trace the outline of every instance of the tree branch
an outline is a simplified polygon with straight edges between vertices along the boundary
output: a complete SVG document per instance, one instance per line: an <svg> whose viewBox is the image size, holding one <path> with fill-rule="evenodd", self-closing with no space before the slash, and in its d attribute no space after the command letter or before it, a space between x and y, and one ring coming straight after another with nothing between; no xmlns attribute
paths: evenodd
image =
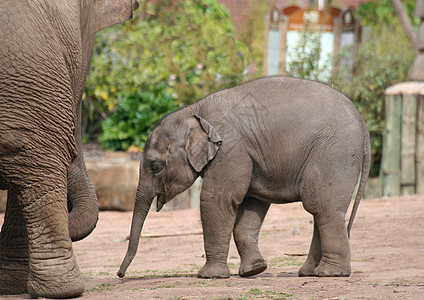
<svg viewBox="0 0 424 300"><path fill-rule="evenodd" d="M417 50L416 39L416 34L414 29L406 13L403 5L400 0L391 0L391 2L393 6L401 24L405 32L413 50Z"/></svg>

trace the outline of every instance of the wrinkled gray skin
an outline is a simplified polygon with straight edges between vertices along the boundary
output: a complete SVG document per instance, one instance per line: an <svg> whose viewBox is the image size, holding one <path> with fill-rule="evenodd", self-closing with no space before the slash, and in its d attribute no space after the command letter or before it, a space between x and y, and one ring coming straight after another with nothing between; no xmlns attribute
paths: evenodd
<svg viewBox="0 0 424 300"><path fill-rule="evenodd" d="M251 276L264 271L267 266L258 248L258 233L271 203L280 204L301 201L304 207L314 218L314 231L309 253L306 261L299 271L299 276L349 276L351 255L348 238L350 229L367 179L370 165L370 143L368 130L361 116L351 102L342 94L319 83L285 77L270 77L256 80L213 94L194 104L168 115L157 124L149 136L140 165L140 179L138 187L128 250L118 274L122 278L136 253L142 227L154 197L158 198L158 210L169 200L189 187L199 175L203 177L200 206L206 256L206 265L197 273L200 278L225 278L230 276L226 261L232 232L241 259L240 276ZM359 179L360 185L348 227L346 227L345 215Z"/></svg>
<svg viewBox="0 0 424 300"><path fill-rule="evenodd" d="M130 19L138 4L137 0L83 0L61 1L35 0L31 1L15 0L1 0L0 5L0 188L9 190L4 223L0 235L0 294L14 294L29 292L32 297L46 297L59 298L77 296L84 292L84 283L73 253L71 241L82 239L95 228L98 216L97 200L86 170L82 154L77 152L81 147L80 122L81 102L87 71L93 48L94 36L98 30ZM68 205L71 209L68 221Z"/></svg>

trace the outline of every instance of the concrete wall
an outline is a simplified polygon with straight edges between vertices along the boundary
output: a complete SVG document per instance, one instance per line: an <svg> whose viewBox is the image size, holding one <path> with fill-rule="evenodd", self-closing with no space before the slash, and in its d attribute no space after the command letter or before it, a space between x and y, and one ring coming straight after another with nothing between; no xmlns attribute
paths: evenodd
<svg viewBox="0 0 424 300"><path fill-rule="evenodd" d="M132 159L132 154L121 152L112 152L98 157L89 157L85 159L88 172L97 196L100 210L133 211L139 173L139 159ZM197 208L199 205L199 200L195 197L199 198L199 188L197 183L197 189L192 192L190 198L190 191L188 190L177 196L163 207L163 210L172 210L193 207ZM0 191L0 212L4 212L6 205L7 191ZM157 208L154 202L152 209Z"/></svg>

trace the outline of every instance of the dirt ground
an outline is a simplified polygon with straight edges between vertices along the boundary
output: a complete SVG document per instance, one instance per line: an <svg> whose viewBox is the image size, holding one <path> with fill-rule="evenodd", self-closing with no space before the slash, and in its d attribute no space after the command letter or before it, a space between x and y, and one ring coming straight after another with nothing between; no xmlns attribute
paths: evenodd
<svg viewBox="0 0 424 300"><path fill-rule="evenodd" d="M232 241L228 262L232 275L229 279L216 279L208 280L196 278L197 271L205 262L199 211L191 210L151 212L146 220L137 255L128 270L125 278L119 279L116 275L127 248L127 240L132 216L132 212L101 212L98 226L87 239L73 244L80 268L86 283L86 291L80 299L351 299L424 299L424 196L410 196L399 198L385 198L362 201L351 234L352 262L352 275L347 278L298 278L297 272L306 257L312 235L312 218L299 203L272 206L265 220L259 242L262 253L268 264L268 269L262 274L249 278L237 277L239 257ZM30 298L27 294L17 299ZM1 223L4 215L0 215Z"/></svg>

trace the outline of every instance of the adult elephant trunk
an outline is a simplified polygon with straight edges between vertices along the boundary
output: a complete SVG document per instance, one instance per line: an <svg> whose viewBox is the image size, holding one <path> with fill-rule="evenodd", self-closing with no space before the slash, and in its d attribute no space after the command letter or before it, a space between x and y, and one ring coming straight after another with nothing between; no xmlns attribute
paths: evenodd
<svg viewBox="0 0 424 300"><path fill-rule="evenodd" d="M128 249L125 257L117 274L121 278L125 276L125 272L129 265L132 261L136 254L139 242L140 236L144 222L149 211L153 200L155 196L152 192L148 195L144 194L145 189L139 183L137 191L135 204L130 233L130 237L129 242Z"/></svg>
<svg viewBox="0 0 424 300"><path fill-rule="evenodd" d="M82 151L81 132L81 105L78 105L77 118L75 133L75 138L79 152L78 155L72 163L70 167L67 179L67 188L68 212L68 225L70 238L74 242L82 239L88 236L95 228L98 220L99 207L98 206L97 198L86 168Z"/></svg>
<svg viewBox="0 0 424 300"><path fill-rule="evenodd" d="M70 167L68 178L68 191L67 195L69 212L68 217L68 225L70 238L74 242L85 238L93 231L97 224L99 209L95 192L88 175L84 162L82 154L80 154Z"/></svg>

